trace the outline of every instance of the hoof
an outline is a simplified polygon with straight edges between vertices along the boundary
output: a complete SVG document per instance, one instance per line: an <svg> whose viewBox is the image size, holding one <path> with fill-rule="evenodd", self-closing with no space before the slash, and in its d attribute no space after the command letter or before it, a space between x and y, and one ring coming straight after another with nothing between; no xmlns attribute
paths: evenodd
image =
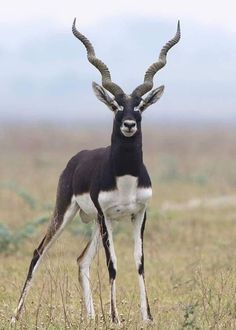
<svg viewBox="0 0 236 330"><path fill-rule="evenodd" d="M15 327L17 319L16 316L12 316L10 323L10 327Z"/></svg>
<svg viewBox="0 0 236 330"><path fill-rule="evenodd" d="M145 328L147 327L149 329L150 326L150 329L156 329L156 324L154 320L152 319L154 318L145 318L145 320L144 318L142 322L143 322L144 329Z"/></svg>
<svg viewBox="0 0 236 330"><path fill-rule="evenodd" d="M121 324L120 320L118 316L119 315L114 315L111 317L111 321L112 323L120 326Z"/></svg>

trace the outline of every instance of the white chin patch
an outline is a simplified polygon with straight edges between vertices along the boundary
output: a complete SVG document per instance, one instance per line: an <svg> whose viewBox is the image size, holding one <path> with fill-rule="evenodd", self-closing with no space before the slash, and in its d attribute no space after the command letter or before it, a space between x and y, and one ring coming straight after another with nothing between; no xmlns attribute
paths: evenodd
<svg viewBox="0 0 236 330"><path fill-rule="evenodd" d="M131 129L131 130L128 129L124 127L121 127L120 129L122 134L126 137L131 137L136 133L137 129L136 127Z"/></svg>

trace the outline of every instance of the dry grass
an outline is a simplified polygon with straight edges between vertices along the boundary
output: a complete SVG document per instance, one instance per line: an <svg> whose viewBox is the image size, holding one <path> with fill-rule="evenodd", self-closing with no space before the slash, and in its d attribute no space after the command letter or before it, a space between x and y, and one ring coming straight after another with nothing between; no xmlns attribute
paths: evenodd
<svg viewBox="0 0 236 330"><path fill-rule="evenodd" d="M130 239L132 229L131 224L120 223L116 228L115 242L118 260L118 276L117 280L118 302L118 309L121 316L123 329L139 329L143 328L158 329L236 329L236 266L235 232L236 205L223 203L217 207L211 203L201 203L194 208L184 207L189 200L235 196L236 180L236 152L235 148L236 134L233 127L177 128L158 127L158 129L146 128L145 135L145 159L152 177L154 192L145 234L145 265L151 309L155 320L150 326L142 324L139 313L139 296L137 279L133 259L133 245ZM17 231L25 224L42 215L50 215L50 208L54 201L57 179L67 160L80 149L96 147L99 133L99 145L106 145L109 140L109 132L105 135L95 129L89 132L76 126L72 130L47 126L34 127L2 127L0 137L1 160L0 169L0 222ZM97 314L96 320L90 324L86 319L80 288L78 284L76 259L86 243L87 234L73 235L67 230L44 259L36 277L21 319L17 324L16 329L111 329L108 315L109 307L108 277L102 249L94 262L92 273L92 284ZM41 226L34 236L25 240L15 251L0 254L0 329L7 329L12 312L15 308L26 273L32 252L45 231L46 224ZM34 207L22 195L22 191L34 198ZM181 205L182 207L173 208L163 207L167 202L171 205ZM83 229L76 218L73 228Z"/></svg>

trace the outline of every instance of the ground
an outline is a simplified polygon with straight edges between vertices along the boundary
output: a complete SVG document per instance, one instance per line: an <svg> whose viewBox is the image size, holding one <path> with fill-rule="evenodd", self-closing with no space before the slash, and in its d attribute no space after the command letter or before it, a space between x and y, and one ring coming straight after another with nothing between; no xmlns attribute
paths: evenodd
<svg viewBox="0 0 236 330"><path fill-rule="evenodd" d="M181 126L174 127L166 125L154 127L146 125L144 132L144 158L152 179L154 195L149 207L145 236L145 270L151 310L154 318L153 324L144 325L140 319L138 281L133 259L132 227L130 223L120 223L115 226L114 233L118 263L117 292L118 309L122 322L121 329L236 329L236 251L235 247L236 197L236 133L235 128L229 125ZM63 127L43 124L35 125L6 125L0 129L0 148L1 152L0 179L0 329L8 329L11 316L16 306L33 250L37 245L45 232L48 218L52 212L58 176L71 156L81 149L107 145L109 141L109 128L104 132L94 128L89 131L77 125ZM77 217L52 248L40 266L20 321L16 324L16 329L111 329L108 313L109 309L109 293L108 278L102 249L94 262L92 272L92 285L97 317L93 323L87 322L78 279L76 259L88 240L91 228L82 224Z"/></svg>

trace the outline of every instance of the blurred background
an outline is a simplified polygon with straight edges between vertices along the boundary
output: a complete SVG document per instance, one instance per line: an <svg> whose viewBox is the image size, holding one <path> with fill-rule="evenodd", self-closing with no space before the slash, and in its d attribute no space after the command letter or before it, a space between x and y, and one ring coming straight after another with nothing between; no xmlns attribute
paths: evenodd
<svg viewBox="0 0 236 330"><path fill-rule="evenodd" d="M235 297L236 287L235 273L236 167L236 98L235 94L236 76L236 22L235 18L236 6L234 1L163 1L150 0L88 1L42 0L38 2L27 0L0 1L0 235L0 262L5 265L0 270L0 324L5 330L17 302L27 267L33 250L44 234L54 203L58 177L69 159L81 149L90 149L110 144L113 114L94 96L91 85L93 80L101 84L100 73L88 62L84 47L71 33L72 20L77 16L77 27L94 45L97 56L108 65L114 81L129 93L143 81L145 71L157 58L162 47L176 32L177 19L181 20L182 40L168 53L167 64L154 78L155 87L165 84L165 91L160 101L148 109L143 116L144 158L152 179L154 196L151 203L145 236L146 266L151 307L161 329L232 329L236 327ZM77 218L52 250L53 258L47 258L36 282L20 324L22 328L51 326L73 328L85 322L77 311L84 308L76 279L75 261L91 235L91 226L84 226ZM123 314L125 330L130 328L130 319L135 329L139 328L138 295L132 260L131 224L119 223L114 232L119 264L118 305ZM94 276L95 308L101 313L97 281L97 268ZM100 278L108 275L102 262ZM108 297L106 281L102 288Z"/></svg>
<svg viewBox="0 0 236 330"><path fill-rule="evenodd" d="M85 47L71 34L71 27L74 17L77 17L77 26L92 42L98 55L109 67L114 81L118 83L128 93L142 82L146 69L157 57L162 46L175 34L177 21L181 19L182 38L180 43L172 49L168 55L168 65L158 73L155 79L155 86L166 84L165 94L159 105L149 111L147 121L153 122L153 120L170 122L199 121L207 121L230 122L235 121L235 105L236 99L234 90L236 75L235 57L236 49L235 36L236 32L235 9L234 1L227 1L227 5L220 1L199 1L190 4L187 0L181 0L177 3L167 0L164 4L153 0L144 1L124 0L111 2L104 0L95 3L72 1L42 1L36 5L31 1L22 1L2 2L0 17L0 70L2 78L0 82L0 118L1 122L18 121L43 120L57 122L94 119L104 121L110 117L102 105L96 101L91 88L91 81L100 82L100 73L87 61Z"/></svg>

